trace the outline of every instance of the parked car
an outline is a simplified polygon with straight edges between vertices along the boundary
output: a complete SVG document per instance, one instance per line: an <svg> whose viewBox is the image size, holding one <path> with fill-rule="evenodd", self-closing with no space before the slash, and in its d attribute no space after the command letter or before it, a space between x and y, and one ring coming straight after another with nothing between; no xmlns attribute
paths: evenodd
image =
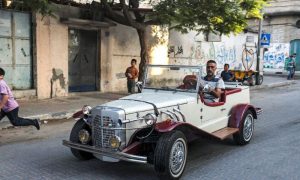
<svg viewBox="0 0 300 180"><path fill-rule="evenodd" d="M107 161L116 162L121 160L138 163L149 163L154 165L154 168L158 176L165 179L179 179L183 173L187 163L188 147L189 142L201 137L210 137L221 140L233 136L233 139L237 144L242 145L249 143L253 136L254 122L261 110L250 105L249 87L240 85L235 83L227 84L218 102L206 102L204 98L198 93L202 67L196 66L152 65L148 65L146 73L145 81L142 85L142 92L124 97L117 100L93 107L88 106L84 106L82 110L73 116L78 119L71 132L70 139L62 141L64 145L70 147L74 156L82 160L87 160L93 158L97 158L103 161Z"/></svg>

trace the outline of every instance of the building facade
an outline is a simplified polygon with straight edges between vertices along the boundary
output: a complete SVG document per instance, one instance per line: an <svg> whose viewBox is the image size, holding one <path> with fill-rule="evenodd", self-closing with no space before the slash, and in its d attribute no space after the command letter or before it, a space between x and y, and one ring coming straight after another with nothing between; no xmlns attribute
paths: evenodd
<svg viewBox="0 0 300 180"><path fill-rule="evenodd" d="M16 53L21 54L15 56L15 60L12 58L4 58L5 54L0 52L0 60L5 59L13 65L14 60L17 62L22 60L20 67L25 68L26 63L27 70L15 70L19 73L23 74L27 73L30 78L21 79L17 79L17 81L29 83L31 85L24 86L23 90L33 92L39 99L43 99L66 96L70 93L75 92L97 91L104 92L113 92L126 91L126 79L124 73L132 58L137 59L139 65L140 57L140 48L138 36L135 29L106 20L101 22L89 20L83 18L84 10L74 7L60 5L56 9L55 17L43 17L39 14L29 14L28 22L20 20L22 27L26 27L22 23L26 23L30 28L24 28L29 31L29 36L24 37L11 34L0 38L5 45L2 47L7 47L5 40L15 41ZM255 70L256 66L257 33L242 33L238 35L234 35L218 37L208 36L194 32L184 34L174 31L169 31L165 28L157 26L148 27L146 40L148 45L149 59L149 63L156 64L170 64L203 65L210 59L215 59L218 64L219 71L221 71L225 63L229 63L232 69L251 69ZM29 42L27 49L23 46L19 48L17 44L18 38L22 40L23 44ZM22 88L10 84L17 94ZM0 28L2 21L9 22L2 18L5 16L0 16ZM10 17L13 17L12 12L1 10L0 13L4 13L11 12ZM17 29L16 33L26 34L21 28L20 33ZM13 70L8 70L9 73L16 75ZM15 28L11 22L9 29ZM11 76L14 79L18 76ZM13 18L8 21L13 22Z"/></svg>
<svg viewBox="0 0 300 180"><path fill-rule="evenodd" d="M274 1L270 1L268 6L264 9L263 33L271 33L271 42L270 46L264 47L264 54L263 58L264 62L264 72L282 73L286 73L285 66L286 62L286 58L293 53L297 53L296 64L297 64L296 71L300 71L300 0L278 0ZM250 27L254 29L258 30L258 24L257 20L255 21L250 21Z"/></svg>

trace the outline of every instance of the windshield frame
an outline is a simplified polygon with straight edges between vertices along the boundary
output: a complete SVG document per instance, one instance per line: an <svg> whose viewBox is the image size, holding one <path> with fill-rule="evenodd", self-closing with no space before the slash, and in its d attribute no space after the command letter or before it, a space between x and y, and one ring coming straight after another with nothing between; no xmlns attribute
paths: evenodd
<svg viewBox="0 0 300 180"><path fill-rule="evenodd" d="M203 66L198 66L180 65L157 65L150 64L146 65L146 68L144 76L143 88L141 89L147 89L156 90L169 91L178 92L182 92L197 93L199 90L199 85L202 73L202 70ZM148 69L152 67L170 68L181 68L194 69L198 69L199 71L197 81L197 85L195 90L187 90L173 89L155 88L147 87L145 86L147 78L148 78Z"/></svg>

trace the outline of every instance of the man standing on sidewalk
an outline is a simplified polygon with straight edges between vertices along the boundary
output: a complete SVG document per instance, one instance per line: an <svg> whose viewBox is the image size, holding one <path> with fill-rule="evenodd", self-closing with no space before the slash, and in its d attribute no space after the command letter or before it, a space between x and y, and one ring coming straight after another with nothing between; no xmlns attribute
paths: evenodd
<svg viewBox="0 0 300 180"><path fill-rule="evenodd" d="M7 116L10 121L12 125L17 126L31 126L29 125L35 126L38 131L40 128L39 122L37 119L31 120L33 119L28 119L22 118L18 116L19 106L17 102L16 102L10 89L6 83L3 79L5 74L5 72L1 67L0 70L0 111L1 109L0 116L0 120Z"/></svg>
<svg viewBox="0 0 300 180"><path fill-rule="evenodd" d="M288 72L288 76L287 79L289 80L294 78L295 70L296 66L296 62L295 57L296 59L296 53L292 54L294 55L291 55L288 61L287 68Z"/></svg>
<svg viewBox="0 0 300 180"><path fill-rule="evenodd" d="M131 62L131 66L126 69L125 75L127 78L127 83L128 93L135 93L135 80L138 76L138 71L136 67L135 68L137 61L136 59L132 59Z"/></svg>

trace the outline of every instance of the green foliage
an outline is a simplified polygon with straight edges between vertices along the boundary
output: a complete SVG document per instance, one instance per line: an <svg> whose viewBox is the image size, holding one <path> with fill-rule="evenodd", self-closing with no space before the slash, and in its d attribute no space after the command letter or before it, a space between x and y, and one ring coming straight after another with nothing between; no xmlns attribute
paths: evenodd
<svg viewBox="0 0 300 180"><path fill-rule="evenodd" d="M42 14L44 16L48 15L53 16L53 8L50 3L49 0L14 0L12 5L11 6L12 8L20 10L24 10L29 11L38 12Z"/></svg>
<svg viewBox="0 0 300 180"><path fill-rule="evenodd" d="M202 32L219 32L222 34L228 34L231 32L238 33L242 31L247 25L247 18L262 18L261 9L267 4L267 0L162 0L153 6L157 17L158 15L158 19L161 23L168 24L172 28L181 31L182 33L186 33L191 30Z"/></svg>

